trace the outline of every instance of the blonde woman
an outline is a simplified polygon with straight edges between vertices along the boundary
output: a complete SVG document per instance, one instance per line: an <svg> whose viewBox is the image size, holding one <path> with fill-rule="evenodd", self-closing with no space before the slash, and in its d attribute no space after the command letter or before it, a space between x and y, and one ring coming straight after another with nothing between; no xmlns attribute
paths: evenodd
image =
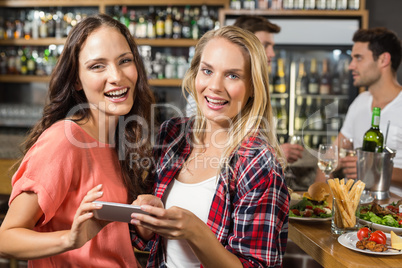
<svg viewBox="0 0 402 268"><path fill-rule="evenodd" d="M289 197L284 179L283 171L285 163L279 160L285 159L276 139L268 89L268 67L263 47L255 35L235 26L227 26L218 30L207 32L197 44L194 58L183 82L183 89L194 97L198 105L196 116L189 118L178 118L169 120L162 125L156 145L155 154L157 161L157 181L155 187L155 196L142 195L134 202L153 215L149 216L132 214L132 223L147 229L152 248L147 267L281 267L287 241L288 211Z"/></svg>

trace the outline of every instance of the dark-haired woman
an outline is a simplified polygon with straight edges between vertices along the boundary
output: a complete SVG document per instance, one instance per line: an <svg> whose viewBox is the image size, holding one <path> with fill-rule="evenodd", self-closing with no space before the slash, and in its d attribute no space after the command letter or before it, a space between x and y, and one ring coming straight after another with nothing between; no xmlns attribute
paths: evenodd
<svg viewBox="0 0 402 268"><path fill-rule="evenodd" d="M136 46L127 28L107 15L97 15L88 17L75 26L68 37L65 46L50 80L49 91L49 103L45 107L43 117L33 129L27 140L25 153L19 167L12 180L13 188L9 203L9 210L0 229L0 256L31 260L28 267L136 267L136 261L129 235L128 224L113 222L108 224L94 218L92 210L100 208L91 202L97 199L111 202L130 203L140 194L149 192L152 184L143 179L146 172L138 165L130 165L131 157L148 157L150 150L148 131L144 129L150 121L150 112L153 96L148 85L145 71Z"/></svg>

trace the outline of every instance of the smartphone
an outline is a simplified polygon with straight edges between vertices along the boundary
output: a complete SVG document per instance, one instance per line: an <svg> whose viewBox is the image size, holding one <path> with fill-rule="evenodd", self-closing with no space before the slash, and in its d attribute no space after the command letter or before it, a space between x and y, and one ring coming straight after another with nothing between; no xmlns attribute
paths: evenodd
<svg viewBox="0 0 402 268"><path fill-rule="evenodd" d="M127 222L128 224L131 220L131 214L134 213L139 213L149 215L149 213L142 210L140 206L119 203L99 201L95 201L92 203L95 203L102 204L102 208L97 210L93 210L93 211L95 218L102 220L111 221Z"/></svg>

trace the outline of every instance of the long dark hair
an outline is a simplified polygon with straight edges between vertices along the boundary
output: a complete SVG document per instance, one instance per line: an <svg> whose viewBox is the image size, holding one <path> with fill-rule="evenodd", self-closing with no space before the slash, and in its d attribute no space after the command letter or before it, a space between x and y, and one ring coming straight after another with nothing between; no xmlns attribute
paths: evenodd
<svg viewBox="0 0 402 268"><path fill-rule="evenodd" d="M99 14L85 18L72 29L67 39L62 53L52 73L49 86L49 103L44 107L43 116L33 128L25 142L24 156L34 144L42 133L57 121L65 119L72 108L87 103L87 100L83 90L77 91L74 85L78 78L78 60L81 48L89 35L94 31L102 26L105 26L117 29L126 39L134 56L134 60L137 68L138 76L134 97L134 103L130 112L122 118L126 119L132 116L137 116L144 121L128 120L120 134L116 133L115 137L116 149L119 156L121 169L122 169L124 183L129 193L129 201L135 199L138 194L150 192L154 181L148 179L148 172L150 167L145 168L139 165L130 165L131 157L133 155L140 159L151 159L150 131L144 131L144 128L150 127L151 117L151 106L154 102L154 96L149 86L145 69L136 44L128 29L124 25L105 14ZM90 114L89 109L79 109L74 115L77 121L89 118ZM118 126L115 131L117 132L122 128ZM133 148L132 144L141 144ZM143 126L143 122L148 126Z"/></svg>

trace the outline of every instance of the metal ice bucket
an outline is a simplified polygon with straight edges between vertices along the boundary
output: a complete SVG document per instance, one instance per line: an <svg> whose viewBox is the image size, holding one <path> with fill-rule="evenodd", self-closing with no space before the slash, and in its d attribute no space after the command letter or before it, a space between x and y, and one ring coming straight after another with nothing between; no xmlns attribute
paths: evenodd
<svg viewBox="0 0 402 268"><path fill-rule="evenodd" d="M389 189L390 187L393 168L393 159L396 153L396 150L390 149L390 151L385 150L381 153L376 153L364 151L360 148L356 149L358 159L357 162L357 177L366 184L365 189L369 191L369 192L375 199L380 200L386 199L390 197Z"/></svg>

